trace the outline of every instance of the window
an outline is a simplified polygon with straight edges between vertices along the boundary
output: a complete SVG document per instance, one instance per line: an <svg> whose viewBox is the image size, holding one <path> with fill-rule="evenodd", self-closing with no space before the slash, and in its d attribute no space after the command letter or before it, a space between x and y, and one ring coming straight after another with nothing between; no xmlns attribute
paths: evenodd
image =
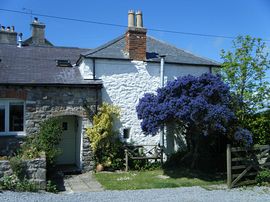
<svg viewBox="0 0 270 202"><path fill-rule="evenodd" d="M130 136L130 128L126 128L124 129L123 130L123 137L124 139L128 139Z"/></svg>
<svg viewBox="0 0 270 202"><path fill-rule="evenodd" d="M70 61L68 60L56 60L57 66L62 67L72 67L72 65Z"/></svg>
<svg viewBox="0 0 270 202"><path fill-rule="evenodd" d="M68 126L67 122L63 122L62 125L62 130L64 131L68 130Z"/></svg>
<svg viewBox="0 0 270 202"><path fill-rule="evenodd" d="M20 133L24 131L24 103L23 101L11 100L0 100L0 134L8 134L6 135L12 134L16 134Z"/></svg>

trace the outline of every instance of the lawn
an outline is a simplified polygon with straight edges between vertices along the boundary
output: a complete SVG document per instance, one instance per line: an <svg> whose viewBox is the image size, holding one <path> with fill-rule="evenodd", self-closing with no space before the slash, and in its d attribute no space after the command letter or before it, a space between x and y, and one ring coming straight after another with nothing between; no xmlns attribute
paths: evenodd
<svg viewBox="0 0 270 202"><path fill-rule="evenodd" d="M206 186L210 185L221 184L225 181L219 176L215 176L192 171L185 169L172 170L166 171L160 170L146 171L141 171L119 172L101 172L95 174L96 179L100 182L105 189L112 190L128 190L141 189L164 188L182 187L195 186Z"/></svg>

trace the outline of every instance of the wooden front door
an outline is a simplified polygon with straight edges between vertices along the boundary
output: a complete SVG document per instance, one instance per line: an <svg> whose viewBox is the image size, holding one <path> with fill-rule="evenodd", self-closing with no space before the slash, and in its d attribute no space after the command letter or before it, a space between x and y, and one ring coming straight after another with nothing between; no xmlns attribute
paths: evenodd
<svg viewBox="0 0 270 202"><path fill-rule="evenodd" d="M57 159L57 164L75 164L76 162L76 136L77 132L76 121L76 117L72 116L67 116L62 118L62 125L63 129L62 138L60 142L58 147L60 148L61 152Z"/></svg>

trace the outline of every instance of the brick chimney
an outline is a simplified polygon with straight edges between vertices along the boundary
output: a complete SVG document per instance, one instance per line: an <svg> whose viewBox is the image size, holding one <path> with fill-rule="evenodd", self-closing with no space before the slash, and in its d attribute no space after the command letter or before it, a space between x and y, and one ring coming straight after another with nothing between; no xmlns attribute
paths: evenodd
<svg viewBox="0 0 270 202"><path fill-rule="evenodd" d="M134 11L130 10L128 13L128 28L126 34L126 45L125 49L128 54L130 59L142 61L146 60L146 35L147 31L143 26L142 13L141 11L137 11L135 15Z"/></svg>
<svg viewBox="0 0 270 202"><path fill-rule="evenodd" d="M32 32L32 44L35 45L45 45L45 26L46 28L45 24L39 22L38 20L39 19L35 17L33 23L31 24Z"/></svg>
<svg viewBox="0 0 270 202"><path fill-rule="evenodd" d="M17 32L15 32L14 26L5 28L4 26L1 26L0 31L0 43L3 43L8 44L17 45Z"/></svg>

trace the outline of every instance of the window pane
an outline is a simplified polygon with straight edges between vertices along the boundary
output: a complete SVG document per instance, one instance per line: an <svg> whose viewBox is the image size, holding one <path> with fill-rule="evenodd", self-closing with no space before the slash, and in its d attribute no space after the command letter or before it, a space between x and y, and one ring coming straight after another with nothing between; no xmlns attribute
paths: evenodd
<svg viewBox="0 0 270 202"><path fill-rule="evenodd" d="M25 130L23 128L24 122L23 118L24 112L24 107L23 103L10 103L10 108L9 125L9 131L21 131Z"/></svg>
<svg viewBox="0 0 270 202"><path fill-rule="evenodd" d="M5 130L5 106L4 105L0 105L0 132L4 132Z"/></svg>

